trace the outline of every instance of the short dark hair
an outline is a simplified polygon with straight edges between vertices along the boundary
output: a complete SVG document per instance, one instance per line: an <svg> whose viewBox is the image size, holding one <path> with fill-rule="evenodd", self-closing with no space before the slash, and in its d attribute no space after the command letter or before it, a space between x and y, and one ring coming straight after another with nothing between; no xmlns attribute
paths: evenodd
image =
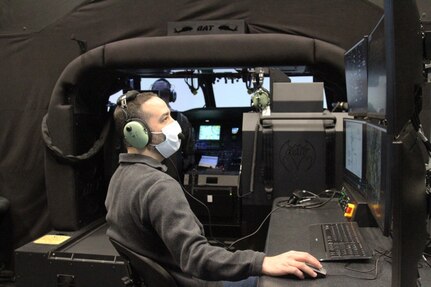
<svg viewBox="0 0 431 287"><path fill-rule="evenodd" d="M116 130L119 136L123 138L124 137L123 132L124 127L129 120L134 118L138 118L146 123L147 119L148 119L148 115L142 112L141 107L145 102L154 97L158 97L158 95L152 92L144 92L138 94L131 100L127 102L127 106L128 107L124 108L119 105L118 104L115 110L113 116L115 124Z"/></svg>
<svg viewBox="0 0 431 287"><path fill-rule="evenodd" d="M165 78L161 78L157 80L151 85L151 88L152 90L161 91L165 90L170 92L172 88L172 86L170 82L166 79Z"/></svg>

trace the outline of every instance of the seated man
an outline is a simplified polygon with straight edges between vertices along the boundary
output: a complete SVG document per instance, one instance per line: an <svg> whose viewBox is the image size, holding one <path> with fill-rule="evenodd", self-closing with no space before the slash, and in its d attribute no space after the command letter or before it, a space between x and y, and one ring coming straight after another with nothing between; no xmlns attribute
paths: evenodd
<svg viewBox="0 0 431 287"><path fill-rule="evenodd" d="M305 252L290 251L274 256L267 256L263 253L250 250L229 251L221 247L210 245L204 235L203 226L193 213L180 184L164 172L167 167L160 162L177 151L180 146L180 140L178 136L181 132L179 124L171 118L169 107L155 93L127 94L119 99L119 105L113 113L117 129L126 142L127 153L120 154L118 167L111 179L105 203L107 210L106 218L108 225L107 235L138 253L155 260L169 271L179 286L187 287L200 286L255 286L259 275L279 276L293 274L300 278L304 278L304 273L314 277L318 276L306 263L320 268L321 264L316 258ZM242 285L236 285L240 279Z"/></svg>
<svg viewBox="0 0 431 287"><path fill-rule="evenodd" d="M171 117L178 122L181 127L184 137L181 141L181 146L179 151L171 158L173 162L169 161L164 162L168 168L167 173L173 177L181 181L183 179L184 173L194 165L194 135L192 126L186 116L182 113L178 111L174 111L169 104L176 101L177 96L170 83L170 82L163 78L162 78L155 81L151 86L151 90L158 91L160 97L166 104L171 111ZM176 165L172 167L172 163Z"/></svg>

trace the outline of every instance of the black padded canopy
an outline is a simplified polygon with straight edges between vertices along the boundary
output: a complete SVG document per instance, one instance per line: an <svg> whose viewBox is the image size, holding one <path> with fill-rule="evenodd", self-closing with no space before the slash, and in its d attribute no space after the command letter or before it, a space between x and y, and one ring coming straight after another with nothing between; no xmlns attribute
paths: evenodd
<svg viewBox="0 0 431 287"><path fill-rule="evenodd" d="M74 115L89 112L101 120L95 123L94 130L100 131L91 136L97 138L104 122L103 105L107 95L118 87L116 80L123 69L185 67L194 66L198 67L275 65L308 64L342 86L344 68L343 63L343 53L371 30L383 14L382 1L350 0L274 0L264 1L246 0L236 1L214 0L205 1L191 0L167 0L155 1L133 0L43 0L35 2L28 0L3 1L0 5L0 149L2 153L0 160L0 195L10 200L14 230L13 235L14 246L19 246L45 233L54 226L48 210L45 159L45 146L41 134L41 121L48 112L47 124L55 143L68 153L77 153L72 144L74 137L71 131L74 124ZM218 20L225 19L244 20L247 32L243 35L215 35L167 37L167 22Z"/></svg>

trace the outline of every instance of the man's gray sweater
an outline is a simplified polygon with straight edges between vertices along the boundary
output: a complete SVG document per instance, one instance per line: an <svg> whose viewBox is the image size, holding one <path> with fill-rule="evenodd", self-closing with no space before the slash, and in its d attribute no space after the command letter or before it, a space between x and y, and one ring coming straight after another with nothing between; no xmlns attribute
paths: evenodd
<svg viewBox="0 0 431 287"><path fill-rule="evenodd" d="M108 236L122 243L131 249L158 262L172 274L179 286L189 287L198 286L222 286L220 281L236 281L261 274L264 253L248 250L228 251L223 248L210 245L204 235L203 227L192 211L181 187L178 182L164 172L166 167L153 159L144 155L132 154L121 154L118 168L111 179L105 204L107 209L106 219L109 227L107 232Z"/></svg>

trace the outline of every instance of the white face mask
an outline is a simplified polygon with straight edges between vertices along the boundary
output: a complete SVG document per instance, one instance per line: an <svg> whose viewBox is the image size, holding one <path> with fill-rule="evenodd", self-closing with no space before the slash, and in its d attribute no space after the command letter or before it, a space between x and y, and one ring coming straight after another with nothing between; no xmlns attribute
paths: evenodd
<svg viewBox="0 0 431 287"><path fill-rule="evenodd" d="M173 121L173 122L164 127L161 131L164 135L165 136L165 140L159 144L155 145L155 147L160 153L164 158L168 158L177 151L179 150L181 143L181 139L179 139L178 135L182 132L181 128L177 121ZM160 132L151 132L158 135Z"/></svg>

